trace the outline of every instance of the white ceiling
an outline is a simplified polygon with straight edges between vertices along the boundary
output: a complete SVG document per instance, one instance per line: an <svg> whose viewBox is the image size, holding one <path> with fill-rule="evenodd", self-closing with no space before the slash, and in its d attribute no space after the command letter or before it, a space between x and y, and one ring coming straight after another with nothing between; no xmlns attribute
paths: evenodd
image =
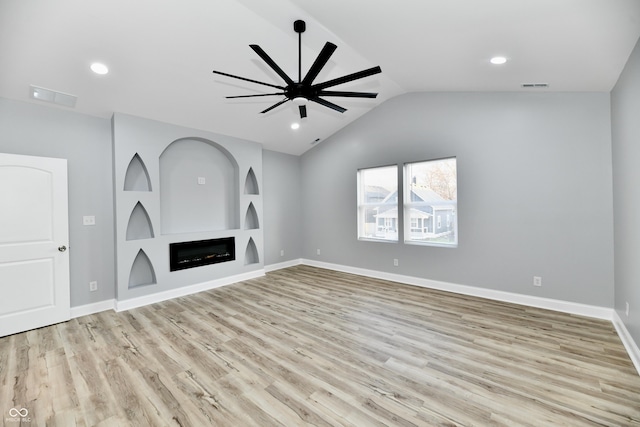
<svg viewBox="0 0 640 427"><path fill-rule="evenodd" d="M75 111L106 118L120 112L260 142L267 149L298 155L309 149L316 138L324 139L385 100L404 93L419 91L522 91L521 83L549 83L549 89L527 89L537 91L611 91L640 34L640 0L358 0L0 0L0 97L39 103L28 96L30 84L78 96ZM315 81L321 82L380 64L383 73L339 86L331 89L380 92L377 99L330 98L349 110L342 114L313 103L308 106L308 116L294 132L289 124L300 119L295 105L290 102L265 114L258 113L282 98L277 96L227 101L224 96L273 92L271 88L212 74L212 69L280 85L280 79L247 45L258 44L293 78L297 79L297 35L291 26L296 19L306 20L307 30L303 35L303 76L327 40L339 47ZM94 75L88 68L93 61L105 62L111 70L107 76ZM510 61L500 67L488 62L495 55L505 55Z"/></svg>

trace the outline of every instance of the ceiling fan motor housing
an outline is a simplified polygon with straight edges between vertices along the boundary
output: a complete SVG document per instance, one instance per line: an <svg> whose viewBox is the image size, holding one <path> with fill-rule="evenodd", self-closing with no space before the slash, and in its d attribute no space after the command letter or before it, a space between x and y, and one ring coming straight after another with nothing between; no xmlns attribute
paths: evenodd
<svg viewBox="0 0 640 427"><path fill-rule="evenodd" d="M301 97L308 99L317 96L318 91L314 90L311 86L305 85L301 83L296 83L289 86L285 89L284 95L288 98L293 99Z"/></svg>
<svg viewBox="0 0 640 427"><path fill-rule="evenodd" d="M301 33L305 32L306 28L306 24L305 21L301 20L296 20L294 23L294 31L297 33Z"/></svg>

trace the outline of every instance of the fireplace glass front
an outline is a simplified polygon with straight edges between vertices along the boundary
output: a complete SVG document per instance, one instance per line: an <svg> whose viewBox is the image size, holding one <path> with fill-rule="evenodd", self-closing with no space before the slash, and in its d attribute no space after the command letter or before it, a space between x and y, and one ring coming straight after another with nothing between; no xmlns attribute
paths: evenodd
<svg viewBox="0 0 640 427"><path fill-rule="evenodd" d="M174 271L179 270L235 260L235 237L224 238L196 241L174 243L170 244L170 271Z"/></svg>

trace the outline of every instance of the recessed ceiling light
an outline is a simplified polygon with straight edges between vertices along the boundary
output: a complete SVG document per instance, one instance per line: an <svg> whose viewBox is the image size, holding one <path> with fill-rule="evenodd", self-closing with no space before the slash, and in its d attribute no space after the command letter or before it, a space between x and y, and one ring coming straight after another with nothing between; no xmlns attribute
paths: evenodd
<svg viewBox="0 0 640 427"><path fill-rule="evenodd" d="M295 130L299 128L300 126L300 124L298 123L292 123L291 125L291 129Z"/></svg>
<svg viewBox="0 0 640 427"><path fill-rule="evenodd" d="M501 65L506 63L507 62L507 58L502 56L495 56L490 59L490 62L495 65Z"/></svg>
<svg viewBox="0 0 640 427"><path fill-rule="evenodd" d="M107 74L109 70L107 66L101 63L92 63L90 67L93 72L97 74L103 75Z"/></svg>

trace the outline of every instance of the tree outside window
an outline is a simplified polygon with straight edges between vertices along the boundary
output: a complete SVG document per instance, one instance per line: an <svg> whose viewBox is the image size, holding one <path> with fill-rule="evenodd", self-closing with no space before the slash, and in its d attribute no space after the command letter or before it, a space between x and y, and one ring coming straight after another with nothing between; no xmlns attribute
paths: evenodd
<svg viewBox="0 0 640 427"><path fill-rule="evenodd" d="M404 171L404 211L405 223L412 225L405 229L404 242L411 243L457 247L457 165L456 158L443 159L410 163L405 164Z"/></svg>

